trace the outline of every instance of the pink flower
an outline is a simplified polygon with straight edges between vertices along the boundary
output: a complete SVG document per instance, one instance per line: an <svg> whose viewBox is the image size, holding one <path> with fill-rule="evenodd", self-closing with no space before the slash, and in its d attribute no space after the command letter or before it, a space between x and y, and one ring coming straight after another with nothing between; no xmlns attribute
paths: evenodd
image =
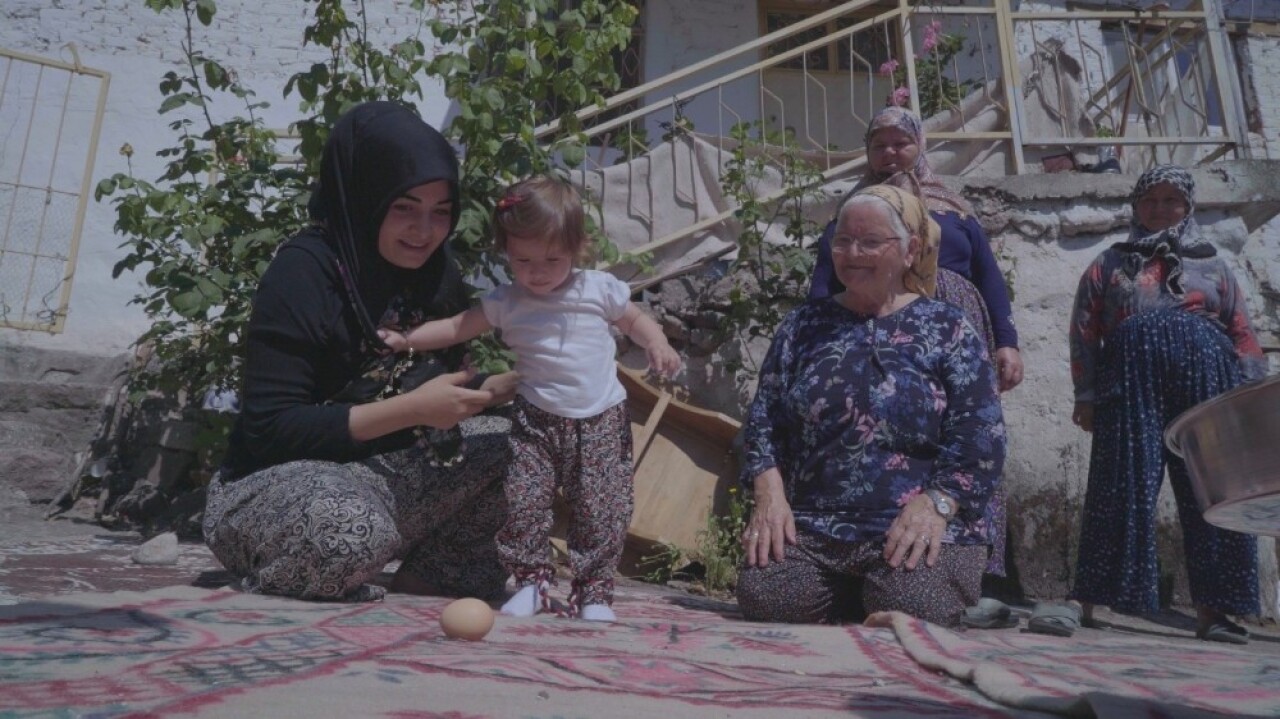
<svg viewBox="0 0 1280 719"><path fill-rule="evenodd" d="M904 86L900 86L893 91L890 100L890 104L901 107L908 105L910 98L910 91Z"/></svg>
<svg viewBox="0 0 1280 719"><path fill-rule="evenodd" d="M926 53L932 51L938 44L940 40L940 33L941 25L940 21L935 20L923 29L922 49Z"/></svg>
<svg viewBox="0 0 1280 719"><path fill-rule="evenodd" d="M879 71L881 75L888 77L892 76L897 69L899 65L898 61L895 59L889 59L880 66Z"/></svg>

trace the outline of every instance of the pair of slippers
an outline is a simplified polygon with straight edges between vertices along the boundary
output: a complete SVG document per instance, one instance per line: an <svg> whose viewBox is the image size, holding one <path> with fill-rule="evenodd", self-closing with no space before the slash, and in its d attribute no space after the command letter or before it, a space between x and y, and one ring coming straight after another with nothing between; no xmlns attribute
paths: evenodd
<svg viewBox="0 0 1280 719"><path fill-rule="evenodd" d="M1081 609L1070 605L1041 602L1036 604L1028 624L1028 631L1041 634L1063 637L1071 637L1082 624Z"/></svg>
<svg viewBox="0 0 1280 719"><path fill-rule="evenodd" d="M1020 619L1011 608L998 600L984 597L980 599L976 605L965 608L960 618L961 625L968 628L987 629L999 629L1015 627L1019 624Z"/></svg>
<svg viewBox="0 0 1280 719"><path fill-rule="evenodd" d="M1200 640L1241 645L1249 644L1249 633L1245 628L1221 616L1207 627L1197 630L1196 637Z"/></svg>
<svg viewBox="0 0 1280 719"><path fill-rule="evenodd" d="M1027 628L1029 632L1070 638L1081 625L1081 615L1078 609L1069 605L1046 603L1041 602L1035 605L1028 620ZM969 628L992 629L1010 628L1019 625L1020 618L1012 609L1000 601L989 598L982 598L976 605L965 609L960 619L961 625Z"/></svg>

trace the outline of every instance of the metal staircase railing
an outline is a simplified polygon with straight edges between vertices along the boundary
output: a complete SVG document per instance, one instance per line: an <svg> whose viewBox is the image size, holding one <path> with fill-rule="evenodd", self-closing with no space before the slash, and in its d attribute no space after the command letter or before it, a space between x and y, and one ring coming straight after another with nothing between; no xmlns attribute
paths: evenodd
<svg viewBox="0 0 1280 719"><path fill-rule="evenodd" d="M699 141L714 148L718 161L700 179L718 184L732 146L731 130L741 123L753 124L764 153L796 148L828 179L852 175L862 165L861 138L867 122L899 85L906 88L911 109L921 111L922 89L947 82L969 90L962 98L943 99L926 120L930 146L983 165L979 173L1016 174L1040 171L1039 157L1071 150L1087 156L1100 147L1118 147L1133 171L1158 160L1195 164L1249 151L1238 84L1214 0L1193 0L1185 10L1071 11L1044 9L1011 10L1010 0L976 0L960 5L928 5L910 0L851 0L627 91L576 113L592 148L579 171L584 179L620 164L628 166L628 186L648 181L645 159L664 143ZM735 209L722 203L705 206L707 193L673 180L668 201L693 206L695 219L678 231L657 231L631 252L655 250L731 220ZM931 45L940 32L964 35L965 51L940 62ZM648 222L663 202L651 195L628 209ZM560 133L558 122L537 128L536 135L549 141ZM944 168L934 167L945 174L969 172L978 165ZM687 167L671 176L697 178L697 168ZM901 69L894 78L883 73L894 60ZM905 62L920 55L935 62Z"/></svg>

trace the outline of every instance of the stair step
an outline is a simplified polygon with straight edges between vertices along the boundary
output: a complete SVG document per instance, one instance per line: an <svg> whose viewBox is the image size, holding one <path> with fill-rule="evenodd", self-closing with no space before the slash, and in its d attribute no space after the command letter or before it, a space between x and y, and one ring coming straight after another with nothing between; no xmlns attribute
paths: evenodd
<svg viewBox="0 0 1280 719"><path fill-rule="evenodd" d="M114 401L115 388L107 384L66 383L14 380L0 380L0 415L11 413L25 413L37 410L98 410Z"/></svg>

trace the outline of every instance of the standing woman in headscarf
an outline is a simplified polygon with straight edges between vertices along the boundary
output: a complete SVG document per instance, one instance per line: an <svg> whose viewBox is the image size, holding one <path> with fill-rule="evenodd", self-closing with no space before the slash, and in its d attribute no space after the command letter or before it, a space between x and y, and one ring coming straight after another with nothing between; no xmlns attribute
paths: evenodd
<svg viewBox="0 0 1280 719"><path fill-rule="evenodd" d="M1212 641L1244 643L1249 635L1225 615L1256 615L1259 609L1255 537L1209 526L1197 506L1184 462L1163 447L1163 430L1178 414L1245 381L1263 378L1266 360L1249 320L1244 295L1230 269L1199 231L1194 215L1194 181L1187 169L1165 164L1142 174L1132 193L1133 216L1129 240L1105 250L1085 271L1079 283L1069 334L1076 404L1072 421L1094 435L1075 582L1071 597L1083 603L1086 624L1096 603L1124 613L1146 613L1158 610L1158 583L1155 533L1156 503L1167 463L1181 521L1192 600L1198 611L1198 637Z"/></svg>
<svg viewBox="0 0 1280 719"><path fill-rule="evenodd" d="M919 117L906 108L892 106L881 109L870 121L866 133L867 171L850 196L865 187L885 183L911 192L922 201L941 232L940 244L936 246L937 275L923 288L926 294L959 307L985 342L996 370L999 390L1003 393L1016 387L1023 380L1023 367L1007 289L987 237L968 201L938 181L926 159L926 137ZM834 273L830 243L835 224L834 218L818 242L818 254L808 297L816 299L837 294L845 289ZM1005 576L1005 503L1003 490L988 503L987 525L991 528L992 550L986 573Z"/></svg>
<svg viewBox="0 0 1280 719"><path fill-rule="evenodd" d="M460 212L457 158L446 140L408 109L387 101L359 105L337 120L322 157L320 184L309 206L314 223L283 245L261 279L248 326L242 405L224 464L210 483L202 531L211 550L247 591L312 599L357 601L381 598L385 590L370 583L392 558L404 560L391 585L393 590L489 597L500 595L505 580L492 539L506 517L501 489L508 448L502 420L478 417L458 426L486 407L509 399L515 385L508 376L478 377L462 369L458 352L429 353L388 371L394 358L377 333L380 327L400 329L465 309L468 295L446 245Z"/></svg>
<svg viewBox="0 0 1280 719"><path fill-rule="evenodd" d="M866 135L867 171L853 192L868 186L885 183L905 189L919 197L941 229L941 241L937 263L940 269L936 290L937 298L960 306L980 333L988 338L997 371L1000 392L1011 390L1023 380L1023 367L1007 289L986 235L970 203L941 183L934 174L926 158L926 139L920 118L905 108L890 106L879 111L868 125ZM817 260L808 297L815 299L838 293L844 289L834 274L829 243L836 223L832 219L819 241Z"/></svg>

